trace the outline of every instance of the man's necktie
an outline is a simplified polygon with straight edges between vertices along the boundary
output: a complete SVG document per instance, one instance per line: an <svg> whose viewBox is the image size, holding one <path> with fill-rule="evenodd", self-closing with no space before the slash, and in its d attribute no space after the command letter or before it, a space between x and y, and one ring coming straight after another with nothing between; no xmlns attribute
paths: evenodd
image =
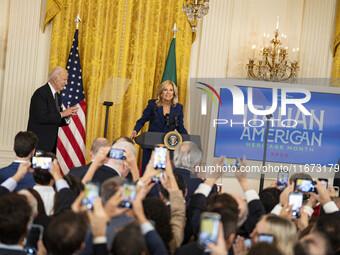
<svg viewBox="0 0 340 255"><path fill-rule="evenodd" d="M55 101L56 107L59 113L60 109L58 97L58 93L56 92L54 96L55 97Z"/></svg>

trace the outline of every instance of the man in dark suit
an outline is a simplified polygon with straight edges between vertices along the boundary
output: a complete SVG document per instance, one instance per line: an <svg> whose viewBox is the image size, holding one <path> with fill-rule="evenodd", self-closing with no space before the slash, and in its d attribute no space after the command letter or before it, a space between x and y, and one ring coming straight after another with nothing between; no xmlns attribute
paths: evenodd
<svg viewBox="0 0 340 255"><path fill-rule="evenodd" d="M0 197L0 219L0 254L5 255L26 255L23 246L23 241L27 234L28 225L30 220L32 210L25 196L14 193L10 193Z"/></svg>
<svg viewBox="0 0 340 255"><path fill-rule="evenodd" d="M95 157L100 148L105 147L111 147L111 145L109 141L105 138L102 138L100 137L93 140L89 154L91 161L89 164L78 167L71 168L69 173L74 175L82 179L86 173ZM97 172L99 170L98 168Z"/></svg>
<svg viewBox="0 0 340 255"><path fill-rule="evenodd" d="M138 169L135 160L137 153L134 147L135 146L128 142L118 142L113 145L112 148L121 149L125 150L126 160L110 158L106 163L98 168L95 172L91 180L100 184L109 178L117 176L126 177L132 170L132 176L134 181L138 181ZM104 138L96 138L93 142L90 153L91 160L94 160L100 148L105 147L111 147L111 146L108 140ZM91 163L90 164L83 166L70 169L70 174L76 175L82 180L90 167Z"/></svg>
<svg viewBox="0 0 340 255"><path fill-rule="evenodd" d="M15 136L14 143L14 151L16 155L16 159L8 166L0 169L0 183L2 183L12 176L16 173L20 163L30 161L35 152L36 147L38 143L38 138L33 132L29 131L21 131ZM26 188L33 187L35 183L32 173L28 172L23 179L21 179L15 189L15 191Z"/></svg>
<svg viewBox="0 0 340 255"><path fill-rule="evenodd" d="M183 178L186 184L187 190L186 203L194 193L197 188L200 184L204 182L203 180L196 175L195 171L195 167L201 163L202 156L202 152L198 146L194 143L190 141L186 141L181 144L177 146L174 152L174 168L175 166L174 173L180 174ZM210 193L216 193L218 188L214 185Z"/></svg>
<svg viewBox="0 0 340 255"><path fill-rule="evenodd" d="M31 99L28 124L27 130L33 131L39 138L37 149L47 152L52 152L56 155L58 128L69 124L69 117L77 114L78 109L76 106L70 107L69 106L62 112L62 104L60 94L58 92L64 89L67 84L68 74L65 68L61 67L55 67L49 75L48 83L36 90Z"/></svg>

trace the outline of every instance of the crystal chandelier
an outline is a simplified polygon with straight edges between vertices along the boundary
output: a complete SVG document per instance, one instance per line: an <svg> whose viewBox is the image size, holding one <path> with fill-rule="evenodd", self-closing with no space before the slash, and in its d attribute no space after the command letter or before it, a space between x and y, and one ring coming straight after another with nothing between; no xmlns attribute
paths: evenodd
<svg viewBox="0 0 340 255"><path fill-rule="evenodd" d="M187 16L192 32L196 32L197 30L197 23L208 13L209 9L209 0L185 0L185 2L183 2L182 8L182 12L184 12Z"/></svg>
<svg viewBox="0 0 340 255"><path fill-rule="evenodd" d="M254 56L256 46L252 45L251 56L247 65L248 73L248 78L260 80L272 81L276 82L285 81L295 82L297 77L297 72L299 69L297 58L298 56L299 48L293 49L292 54L292 60L289 60L288 55L288 47L284 47L279 39L283 40L287 37L283 33L281 36L279 35L278 24L278 19L274 33L274 38L270 41L269 46L263 45L260 52L260 58L257 60ZM269 38L269 34L264 35L264 39Z"/></svg>

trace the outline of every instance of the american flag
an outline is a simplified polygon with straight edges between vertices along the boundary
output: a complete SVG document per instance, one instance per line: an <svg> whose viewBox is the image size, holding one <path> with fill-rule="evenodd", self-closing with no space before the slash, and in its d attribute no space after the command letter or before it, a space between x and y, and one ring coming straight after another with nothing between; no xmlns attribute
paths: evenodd
<svg viewBox="0 0 340 255"><path fill-rule="evenodd" d="M65 175L71 168L76 166L85 165L85 128L86 106L81 71L80 61L78 47L78 29L76 29L66 68L68 72L68 85L61 91L62 105L63 108L71 107L77 105L79 109L77 115L71 117L70 125L59 128L57 148L57 157L62 170Z"/></svg>

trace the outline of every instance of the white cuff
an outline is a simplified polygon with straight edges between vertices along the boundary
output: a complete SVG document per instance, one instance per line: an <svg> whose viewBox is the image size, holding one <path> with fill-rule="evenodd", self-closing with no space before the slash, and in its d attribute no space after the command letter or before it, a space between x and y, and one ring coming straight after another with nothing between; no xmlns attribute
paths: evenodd
<svg viewBox="0 0 340 255"><path fill-rule="evenodd" d="M56 181L55 185L57 190L58 193L61 189L65 188L69 188L69 186L67 182L63 179L59 179L61 180Z"/></svg>
<svg viewBox="0 0 340 255"><path fill-rule="evenodd" d="M314 211L314 209L307 205L305 205L304 208L304 210L308 215L310 217L313 215Z"/></svg>
<svg viewBox="0 0 340 255"><path fill-rule="evenodd" d="M95 237L93 240L93 244L102 244L107 243L107 237L105 236L98 236L100 237Z"/></svg>
<svg viewBox="0 0 340 255"><path fill-rule="evenodd" d="M244 193L247 201L247 203L249 203L254 200L258 200L260 199L258 193L254 190L249 190Z"/></svg>
<svg viewBox="0 0 340 255"><path fill-rule="evenodd" d="M210 194L212 187L204 183L201 183L195 191L194 194L202 194L206 197L208 197L209 193Z"/></svg>
<svg viewBox="0 0 340 255"><path fill-rule="evenodd" d="M331 201L327 202L327 203L323 205L323 208L325 212L326 213L328 214L333 213L337 211L339 211L339 209L335 203L334 201Z"/></svg>
<svg viewBox="0 0 340 255"><path fill-rule="evenodd" d="M9 178L0 185L6 188L11 192L15 191L14 190L17 186L17 184L15 180L11 177Z"/></svg>
<svg viewBox="0 0 340 255"><path fill-rule="evenodd" d="M143 236L144 235L145 235L149 232L154 230L154 228L152 224L148 221L144 223L140 226Z"/></svg>
<svg viewBox="0 0 340 255"><path fill-rule="evenodd" d="M279 215L280 215L280 213L282 209L283 208L281 204L277 204L272 210L270 213L272 214Z"/></svg>

